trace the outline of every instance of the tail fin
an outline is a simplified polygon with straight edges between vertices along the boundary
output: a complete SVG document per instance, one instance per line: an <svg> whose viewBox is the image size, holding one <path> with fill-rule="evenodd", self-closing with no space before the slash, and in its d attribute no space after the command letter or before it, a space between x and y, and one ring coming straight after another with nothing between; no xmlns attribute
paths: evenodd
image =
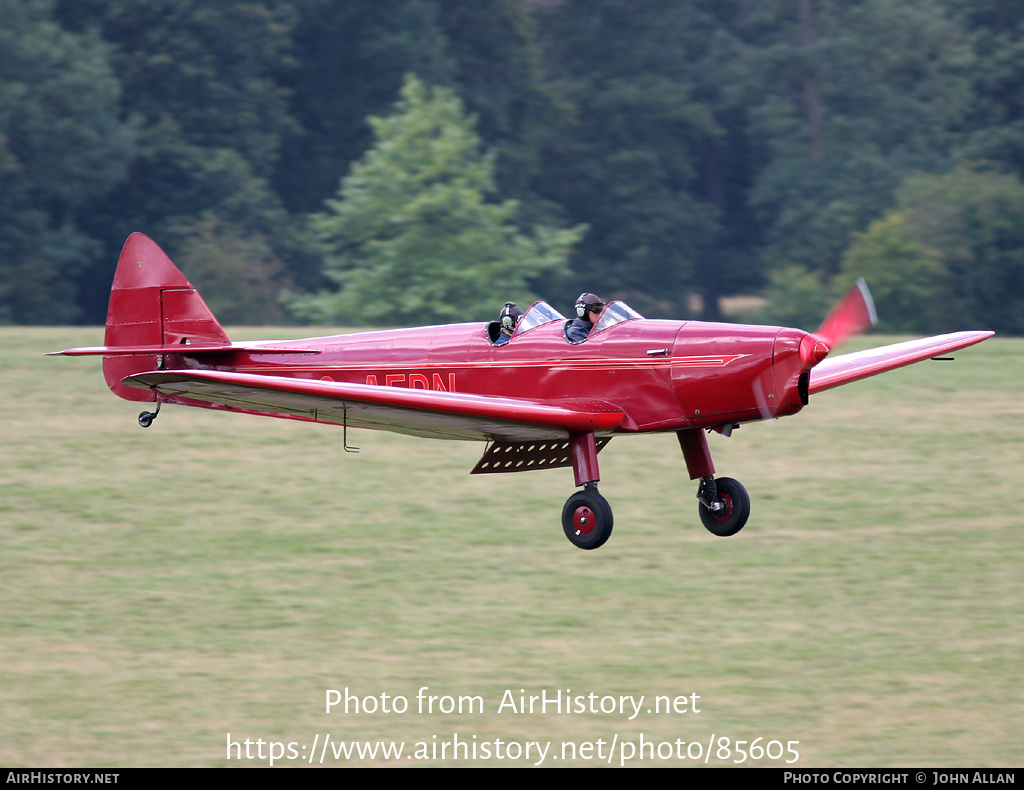
<svg viewBox="0 0 1024 790"><path fill-rule="evenodd" d="M132 233L123 247L113 281L106 322L103 370L108 385L115 394L127 400L153 401L154 393L123 385L121 381L127 376L160 368L160 353L130 354L129 350L147 346L198 345L231 345L228 337L197 291L156 243L141 233ZM129 353L117 356L119 346Z"/></svg>

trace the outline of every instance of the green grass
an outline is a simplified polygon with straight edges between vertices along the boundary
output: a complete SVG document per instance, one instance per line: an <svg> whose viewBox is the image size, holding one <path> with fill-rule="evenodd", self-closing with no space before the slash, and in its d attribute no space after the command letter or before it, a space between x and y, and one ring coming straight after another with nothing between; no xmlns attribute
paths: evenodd
<svg viewBox="0 0 1024 790"><path fill-rule="evenodd" d="M30 766L210 766L265 764L225 761L227 736L311 744L317 732L335 739L441 740L566 741L708 741L709 737L799 741L800 766L1002 766L1020 764L1024 652L1024 342L995 339L959 353L956 363L925 363L819 395L801 415L711 438L718 473L742 480L753 498L752 520L736 538L715 539L698 524L695 494L672 435L615 439L601 455L602 491L615 509L616 531L602 550L581 553L562 536L558 514L573 485L569 470L469 477L482 445L434 442L365 431L349 435L362 452L347 455L338 429L168 406L148 431L134 421L142 405L120 401L104 385L98 359L43 358L45 351L100 343L100 330L5 328L0 337L0 764ZM700 714L497 714L505 689L605 695L699 695ZM325 690L414 698L423 685L434 695L483 697L484 713L325 714ZM241 340L285 332L232 331ZM476 765L527 765L526 759Z"/></svg>

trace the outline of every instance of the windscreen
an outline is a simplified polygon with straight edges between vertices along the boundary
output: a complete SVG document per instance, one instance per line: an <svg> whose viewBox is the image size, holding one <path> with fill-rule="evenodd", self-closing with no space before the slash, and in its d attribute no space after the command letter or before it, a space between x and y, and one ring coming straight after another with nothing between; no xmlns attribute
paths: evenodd
<svg viewBox="0 0 1024 790"><path fill-rule="evenodd" d="M621 301L613 301L607 305L603 311L599 320L592 333L599 332L621 322L634 319L640 319L644 317Z"/></svg>
<svg viewBox="0 0 1024 790"><path fill-rule="evenodd" d="M529 330L546 323L554 321L566 321L565 317L547 303L543 301L538 301L531 306L526 312L520 321L515 331L513 336L518 336Z"/></svg>

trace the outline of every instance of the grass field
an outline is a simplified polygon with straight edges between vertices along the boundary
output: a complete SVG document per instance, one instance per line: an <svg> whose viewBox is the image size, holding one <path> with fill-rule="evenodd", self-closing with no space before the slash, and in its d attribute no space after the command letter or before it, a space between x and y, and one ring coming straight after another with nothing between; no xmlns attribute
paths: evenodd
<svg viewBox="0 0 1024 790"><path fill-rule="evenodd" d="M615 508L615 534L598 552L579 552L562 535L558 514L573 485L571 470L469 477L482 445L434 442L363 431L349 434L361 453L345 454L339 429L169 406L148 431L135 423L141 405L119 400L105 388L98 359L47 358L44 351L101 343L101 330L3 328L0 336L0 766L264 766L269 760L228 760L229 740L269 756L271 742L292 743L296 757L308 758L315 739L403 742L402 759L326 757L324 765L412 765L417 742L430 754L455 739L492 757L458 764L527 766L526 741L551 742L544 765L618 763L642 742L656 745L627 765L689 765L704 759L721 766L739 759L736 741L797 742L798 766L1020 766L1024 715L1024 341L995 339L959 353L956 363L928 362L816 396L804 413L775 423L744 426L729 439L711 437L718 473L742 480L754 502L749 526L733 539L714 538L698 522L695 496L673 435L616 438L601 455L602 491ZM642 713L498 710L506 692L604 698L645 695ZM347 690L364 702L410 707L406 713L324 712L327 689ZM655 713L657 695L689 699L685 711ZM434 712L418 712L417 692L437 697ZM240 341L286 332L232 331ZM582 749L574 762L562 756L563 741ZM788 755L743 763L784 765Z"/></svg>

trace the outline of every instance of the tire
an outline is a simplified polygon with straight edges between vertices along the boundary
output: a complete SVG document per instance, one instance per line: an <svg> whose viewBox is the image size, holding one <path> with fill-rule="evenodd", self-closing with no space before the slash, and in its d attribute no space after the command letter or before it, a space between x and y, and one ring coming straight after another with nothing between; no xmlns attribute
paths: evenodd
<svg viewBox="0 0 1024 790"><path fill-rule="evenodd" d="M716 499L725 502L726 508L718 513L713 512L702 504L698 508L701 521L707 530L718 537L728 537L736 534L745 526L750 514L750 498L745 488L737 481L731 478L723 477L715 480L717 491Z"/></svg>
<svg viewBox="0 0 1024 790"><path fill-rule="evenodd" d="M606 499L594 489L585 490L574 493L563 506L562 519L563 529L566 536L573 545L584 550L597 549L607 541L613 529L613 517L611 508Z"/></svg>

